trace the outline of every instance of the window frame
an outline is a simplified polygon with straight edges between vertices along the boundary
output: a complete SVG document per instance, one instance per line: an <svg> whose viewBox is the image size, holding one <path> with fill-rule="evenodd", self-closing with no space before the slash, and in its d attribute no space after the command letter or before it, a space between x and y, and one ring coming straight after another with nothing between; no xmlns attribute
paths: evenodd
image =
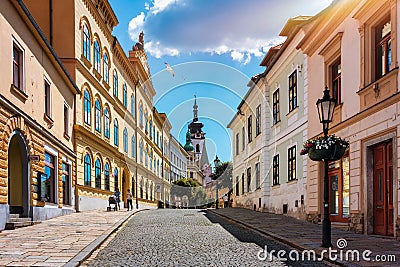
<svg viewBox="0 0 400 267"><path fill-rule="evenodd" d="M116 69L114 69L113 74L113 96L117 98L118 98L118 73Z"/></svg>
<svg viewBox="0 0 400 267"><path fill-rule="evenodd" d="M256 137L260 135L261 133L261 104L259 104L256 108Z"/></svg>
<svg viewBox="0 0 400 267"><path fill-rule="evenodd" d="M108 108L106 107L104 110L104 136L108 139L110 139L110 125L111 121L110 116L110 112Z"/></svg>
<svg viewBox="0 0 400 267"><path fill-rule="evenodd" d="M84 186L88 186L91 187L91 158L89 154L90 153L86 153L84 159Z"/></svg>
<svg viewBox="0 0 400 267"><path fill-rule="evenodd" d="M377 80L389 73L391 69L392 57L393 48L392 47L392 30L390 27L390 32L384 36L380 39L378 39L378 35L379 29L382 29L389 22L391 27L392 20L390 16L385 16L381 21L374 25L373 30L374 28L374 35L375 37L373 41L375 48L375 52L374 50L375 56L373 66L374 70L373 71L375 76L375 80ZM379 73L379 64L381 57L379 57L378 50L384 44L384 52L385 56L384 62L381 62L381 66L382 70ZM388 48L388 43L390 43L390 51ZM388 50L391 53L387 53Z"/></svg>
<svg viewBox="0 0 400 267"><path fill-rule="evenodd" d="M51 84L49 80L45 77L44 80L44 105L45 103L44 109L44 113L47 117L51 119L52 117L52 103L51 98L52 100Z"/></svg>
<svg viewBox="0 0 400 267"><path fill-rule="evenodd" d="M85 22L82 27L82 53L85 59L87 59L90 63L91 55L91 34L88 26L87 26Z"/></svg>
<svg viewBox="0 0 400 267"><path fill-rule="evenodd" d="M273 101L273 125L275 125L279 123L280 121L280 105L279 101L280 95L279 88L277 88L273 93L272 97Z"/></svg>
<svg viewBox="0 0 400 267"><path fill-rule="evenodd" d="M280 165L279 154L276 154L273 158L273 186L275 185L279 185L280 183L280 172L279 167Z"/></svg>
<svg viewBox="0 0 400 267"><path fill-rule="evenodd" d="M99 41L96 39L94 42L94 55L93 60L94 58L93 66L95 71L100 74L101 72L101 50Z"/></svg>
<svg viewBox="0 0 400 267"><path fill-rule="evenodd" d="M90 126L91 124L91 97L90 93L88 89L85 89L84 92L84 123Z"/></svg>
<svg viewBox="0 0 400 267"><path fill-rule="evenodd" d="M109 69L110 71L109 59L107 53L104 53L103 56L103 79L108 85L109 83Z"/></svg>
<svg viewBox="0 0 400 267"><path fill-rule="evenodd" d="M289 147L288 150L288 182L292 181L297 180L297 172L296 167L297 163L296 152L296 145Z"/></svg>
<svg viewBox="0 0 400 267"><path fill-rule="evenodd" d="M101 133L101 118L102 110L101 105L99 99L96 99L95 102L95 130L99 133Z"/></svg>
<svg viewBox="0 0 400 267"><path fill-rule="evenodd" d="M114 144L115 146L119 146L119 130L118 121L115 117L114 122Z"/></svg>
<svg viewBox="0 0 400 267"><path fill-rule="evenodd" d="M20 91L24 93L26 92L25 83L25 51L21 45L13 38L12 59L12 83L13 87ZM18 60L16 61L14 56L15 52L18 52ZM17 83L16 85L16 80L18 81ZM16 72L16 68L18 69Z"/></svg>
<svg viewBox="0 0 400 267"><path fill-rule="evenodd" d="M128 133L127 128L124 128L123 135L123 148L125 153L128 153Z"/></svg>
<svg viewBox="0 0 400 267"><path fill-rule="evenodd" d="M289 113L296 109L298 107L297 94L298 96L297 88L298 80L297 69L296 69L289 75L288 80L288 97L289 103L288 107Z"/></svg>
<svg viewBox="0 0 400 267"><path fill-rule="evenodd" d="M102 170L101 165L101 161L98 157L95 162L95 188L100 189L101 189L101 174Z"/></svg>
<svg viewBox="0 0 400 267"><path fill-rule="evenodd" d="M248 143L251 143L252 141L252 115L249 115L247 121L247 129Z"/></svg>

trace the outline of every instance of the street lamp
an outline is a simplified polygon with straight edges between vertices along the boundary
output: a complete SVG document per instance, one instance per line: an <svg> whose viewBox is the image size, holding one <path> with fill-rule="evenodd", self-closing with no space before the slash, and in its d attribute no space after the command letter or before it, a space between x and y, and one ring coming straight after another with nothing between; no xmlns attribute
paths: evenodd
<svg viewBox="0 0 400 267"><path fill-rule="evenodd" d="M218 177L216 177L216 204L216 209L220 208L219 207L218 194ZM216 158L214 160L214 165L215 169L214 174L218 173L217 172L217 167L220 165L220 161L217 155L216 154Z"/></svg>
<svg viewBox="0 0 400 267"><path fill-rule="evenodd" d="M324 217L323 222L322 243L322 247L329 248L327 247L332 247L331 238L331 224L329 214L330 213L329 208L329 191L328 164L328 160L326 157L324 160ZM323 93L322 99L318 99L317 104L316 102L320 122L323 126L324 139L326 139L328 134L329 124L332 120L336 101L335 99L330 97L329 89L326 87Z"/></svg>

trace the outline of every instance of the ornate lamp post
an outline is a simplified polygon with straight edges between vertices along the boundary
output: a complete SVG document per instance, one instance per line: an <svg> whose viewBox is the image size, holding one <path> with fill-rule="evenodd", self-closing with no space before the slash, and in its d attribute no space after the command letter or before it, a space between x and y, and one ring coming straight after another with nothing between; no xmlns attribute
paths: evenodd
<svg viewBox="0 0 400 267"><path fill-rule="evenodd" d="M331 238L331 228L329 204L329 192L328 163L329 159L324 159L324 213L322 239L322 247L332 247ZM332 122L333 114L335 106L335 99L330 97L329 90L326 86L324 91L322 99L318 99L316 104L318 109L318 113L320 122L323 126L324 138L327 138L329 126L329 123Z"/></svg>
<svg viewBox="0 0 400 267"><path fill-rule="evenodd" d="M220 208L219 207L218 194L218 178L220 177L216 177L215 182L216 180L216 209ZM215 169L214 172L216 175L217 169L217 167L220 165L220 161L217 155L216 156L216 157L214 161L214 165Z"/></svg>

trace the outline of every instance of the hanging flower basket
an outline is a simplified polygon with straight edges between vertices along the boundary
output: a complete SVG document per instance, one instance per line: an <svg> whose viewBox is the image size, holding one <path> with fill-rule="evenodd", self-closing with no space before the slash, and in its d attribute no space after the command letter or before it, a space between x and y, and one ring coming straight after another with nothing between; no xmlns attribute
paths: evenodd
<svg viewBox="0 0 400 267"><path fill-rule="evenodd" d="M303 145L303 148L300 153L302 155L308 154L310 159L314 161L321 161L326 159L333 161L340 159L344 154L349 144L348 141L342 139L334 135L331 135L326 137L320 137L306 141Z"/></svg>

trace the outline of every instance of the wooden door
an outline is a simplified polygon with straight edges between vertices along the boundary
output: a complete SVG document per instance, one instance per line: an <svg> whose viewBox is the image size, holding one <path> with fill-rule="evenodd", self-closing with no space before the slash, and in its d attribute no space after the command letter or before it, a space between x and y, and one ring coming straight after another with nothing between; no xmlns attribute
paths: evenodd
<svg viewBox="0 0 400 267"><path fill-rule="evenodd" d="M392 143L378 144L374 149L374 167L373 196L374 228L374 233L381 235L393 235L393 176Z"/></svg>

